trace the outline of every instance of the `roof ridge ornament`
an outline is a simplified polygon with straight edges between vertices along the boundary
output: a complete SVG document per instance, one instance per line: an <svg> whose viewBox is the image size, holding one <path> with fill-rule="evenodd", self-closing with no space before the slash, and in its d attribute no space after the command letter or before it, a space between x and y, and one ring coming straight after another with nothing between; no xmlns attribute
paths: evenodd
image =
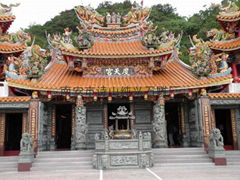
<svg viewBox="0 0 240 180"><path fill-rule="evenodd" d="M21 4L20 3L12 4L8 5L1 3L0 4L0 16L12 16L12 12L11 12L13 7L17 7Z"/></svg>

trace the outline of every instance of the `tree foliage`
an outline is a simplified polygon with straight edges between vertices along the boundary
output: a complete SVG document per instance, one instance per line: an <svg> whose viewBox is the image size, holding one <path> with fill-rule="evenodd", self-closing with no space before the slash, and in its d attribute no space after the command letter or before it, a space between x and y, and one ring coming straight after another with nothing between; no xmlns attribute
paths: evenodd
<svg viewBox="0 0 240 180"><path fill-rule="evenodd" d="M203 39L206 39L205 33L213 28L221 28L219 24L216 20L216 17L219 12L218 6L211 6L205 9L200 11L189 18L179 16L176 12L176 9L169 4L160 4L152 6L151 13L149 19L158 27L155 34L161 34L161 32L168 30L173 32L176 34L183 32L183 37L181 43L181 47L180 51L182 52L181 59L188 63L188 49L191 45L188 36L192 36L196 34ZM64 28L68 27L75 32L77 31L76 26L79 26L79 21L73 9L59 13L61 15L56 16L52 19L43 25L32 25L25 30L31 33L36 38L36 43L40 45L45 48L48 46L45 35L45 31L52 33L63 33ZM125 15L130 11L131 7L136 6L136 2L132 2L128 0L123 1L125 2L115 3L110 2L112 1L107 1L100 3L96 11L105 16L108 12L110 13L115 12L121 15ZM240 5L240 0L236 3ZM221 3L226 3L226 0Z"/></svg>

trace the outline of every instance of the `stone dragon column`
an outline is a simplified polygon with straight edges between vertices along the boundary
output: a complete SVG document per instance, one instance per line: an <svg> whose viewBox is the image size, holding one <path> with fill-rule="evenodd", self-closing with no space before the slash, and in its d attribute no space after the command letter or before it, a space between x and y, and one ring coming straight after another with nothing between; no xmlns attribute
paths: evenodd
<svg viewBox="0 0 240 180"><path fill-rule="evenodd" d="M74 142L75 149L86 149L87 147L87 138L88 126L86 120L86 107L81 103L79 104L77 103L75 111L76 113L76 123L75 132L76 130Z"/></svg>
<svg viewBox="0 0 240 180"><path fill-rule="evenodd" d="M165 118L165 101L163 97L159 97L158 101L156 105L154 105L153 110L153 133L154 131L153 138L153 146L156 148L164 148L168 147L167 134L167 124Z"/></svg>

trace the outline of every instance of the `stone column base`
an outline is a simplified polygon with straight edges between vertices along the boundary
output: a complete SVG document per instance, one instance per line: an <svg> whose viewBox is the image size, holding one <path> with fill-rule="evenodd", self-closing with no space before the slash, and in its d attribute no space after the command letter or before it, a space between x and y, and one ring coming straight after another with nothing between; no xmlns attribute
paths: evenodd
<svg viewBox="0 0 240 180"><path fill-rule="evenodd" d="M30 171L31 167L32 167L32 163L18 163L18 170L19 172Z"/></svg>
<svg viewBox="0 0 240 180"><path fill-rule="evenodd" d="M212 160L215 164L217 166L226 166L227 164L227 162L226 158L212 158Z"/></svg>

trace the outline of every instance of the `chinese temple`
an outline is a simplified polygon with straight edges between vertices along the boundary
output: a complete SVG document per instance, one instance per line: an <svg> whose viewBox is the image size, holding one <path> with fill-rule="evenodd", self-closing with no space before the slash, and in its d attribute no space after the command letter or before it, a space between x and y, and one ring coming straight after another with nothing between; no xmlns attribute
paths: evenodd
<svg viewBox="0 0 240 180"><path fill-rule="evenodd" d="M90 7L76 6L75 11L79 21L78 34L66 27L63 34L45 34L49 45L49 51L44 50L39 46L34 44L34 38L22 31L12 34L6 32L15 18L11 13L11 7L5 6L0 7L0 71L1 75L0 96L0 156L19 151L19 143L22 133L28 132L32 135L35 152L42 151L94 149L98 133L108 134L110 139L128 139L134 136L134 132L150 133L152 148L185 147L208 147L208 139L211 129L217 127L223 135L225 149L240 149L240 88L239 83L240 63L239 59L240 41L240 11L234 2L229 2L228 7L222 7L217 19L224 30L213 29L207 33L209 40L205 42L196 36L190 37L193 46L189 50L189 58L191 65L185 64L178 56L182 34L177 34L167 31L158 36L153 32L157 29L152 22L148 20L151 9L140 6L133 7L129 13L123 16L114 13L103 16Z"/></svg>

